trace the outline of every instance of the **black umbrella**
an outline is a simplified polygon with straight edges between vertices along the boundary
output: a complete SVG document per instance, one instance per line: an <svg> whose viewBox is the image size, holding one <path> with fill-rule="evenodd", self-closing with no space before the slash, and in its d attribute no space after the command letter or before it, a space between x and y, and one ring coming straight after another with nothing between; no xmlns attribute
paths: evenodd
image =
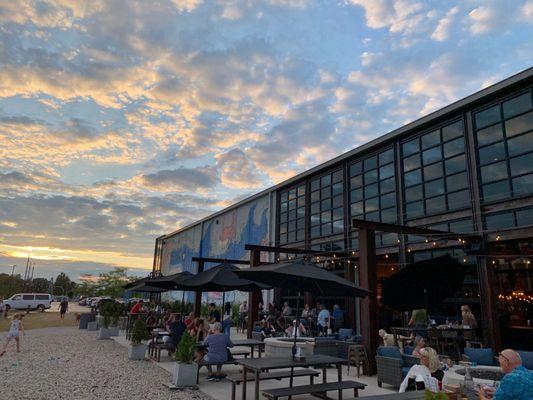
<svg viewBox="0 0 533 400"><path fill-rule="evenodd" d="M149 283L151 286L163 288L167 290L182 290L182 296L181 311L184 312L184 306L185 290L182 285L190 278L194 276L193 274L187 271L183 271L178 273L166 276L155 278L149 281Z"/></svg>
<svg viewBox="0 0 533 400"><path fill-rule="evenodd" d="M147 284L146 283L141 283L132 287L128 288L128 290L135 292L154 293L158 293L165 292L168 290L163 288L151 286Z"/></svg>
<svg viewBox="0 0 533 400"><path fill-rule="evenodd" d="M382 293L381 304L388 305L398 310L411 310L421 308L429 308L439 305L445 299L455 294L461 287L465 276L466 268L455 259L447 255L440 257L414 263L402 269L384 281L382 287Z"/></svg>
<svg viewBox="0 0 533 400"><path fill-rule="evenodd" d="M339 296L358 297L366 297L370 292L357 286L352 282L320 267L314 263L307 261L293 261L264 265L244 270L238 272L239 276L276 287L297 289L298 293L297 300L296 318L294 322L294 340L292 350L293 359L296 352L297 331L298 325L299 303L301 292L310 292L322 294L334 294ZM293 378L293 368L291 368L290 386L292 386Z"/></svg>
<svg viewBox="0 0 533 400"><path fill-rule="evenodd" d="M145 277L128 283L122 286L123 288L128 289L129 289L135 286L142 284L147 281L151 279L151 277Z"/></svg>

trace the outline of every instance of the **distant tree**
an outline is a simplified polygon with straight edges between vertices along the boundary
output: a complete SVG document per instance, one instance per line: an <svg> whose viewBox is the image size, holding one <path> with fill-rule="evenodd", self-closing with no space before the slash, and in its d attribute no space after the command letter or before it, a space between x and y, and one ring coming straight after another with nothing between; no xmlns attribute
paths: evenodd
<svg viewBox="0 0 533 400"><path fill-rule="evenodd" d="M11 276L10 274L0 273L0 297L4 298L8 298L14 294L22 292L24 284L23 280L19 274Z"/></svg>
<svg viewBox="0 0 533 400"><path fill-rule="evenodd" d="M73 283L70 279L65 273L61 272L56 278L54 283L53 290L52 294L58 296L58 295L71 296L73 291L73 287L72 283Z"/></svg>
<svg viewBox="0 0 533 400"><path fill-rule="evenodd" d="M32 290L33 292L40 293L49 293L51 288L51 286L50 281L44 278L34 278L31 284Z"/></svg>
<svg viewBox="0 0 533 400"><path fill-rule="evenodd" d="M127 269L125 268L116 267L115 269L109 272L100 274L99 277L98 283L101 294L115 298L121 297L124 292L123 286L132 279L126 273Z"/></svg>
<svg viewBox="0 0 533 400"><path fill-rule="evenodd" d="M76 286L74 290L74 294L79 296L90 297L97 295L100 290L98 283L98 282L84 280L79 283Z"/></svg>

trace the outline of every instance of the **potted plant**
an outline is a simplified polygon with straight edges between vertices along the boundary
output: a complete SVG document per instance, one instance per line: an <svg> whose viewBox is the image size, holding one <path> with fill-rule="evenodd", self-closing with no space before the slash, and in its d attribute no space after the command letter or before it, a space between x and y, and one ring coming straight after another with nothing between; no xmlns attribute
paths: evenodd
<svg viewBox="0 0 533 400"><path fill-rule="evenodd" d="M143 360L145 357L147 346L146 344L142 343L142 341L148 339L149 337L146 324L143 320L139 319L134 322L131 332L131 347L129 351L129 359L134 360Z"/></svg>
<svg viewBox="0 0 533 400"><path fill-rule="evenodd" d="M111 317L110 315L111 320L110 331L110 336L119 336L119 318L121 317L122 313L122 307L120 303L116 302L112 302L111 313Z"/></svg>
<svg viewBox="0 0 533 400"><path fill-rule="evenodd" d="M198 365L193 362L195 352L197 345L197 340L186 331L185 330L177 346L175 354L176 363L174 363L172 378L172 384L176 387L182 388L185 387L193 387L197 385Z"/></svg>
<svg viewBox="0 0 533 400"><path fill-rule="evenodd" d="M112 320L113 312L114 307L113 302L104 302L100 307L101 325L102 323L97 340L107 339L111 339L111 329L109 328Z"/></svg>

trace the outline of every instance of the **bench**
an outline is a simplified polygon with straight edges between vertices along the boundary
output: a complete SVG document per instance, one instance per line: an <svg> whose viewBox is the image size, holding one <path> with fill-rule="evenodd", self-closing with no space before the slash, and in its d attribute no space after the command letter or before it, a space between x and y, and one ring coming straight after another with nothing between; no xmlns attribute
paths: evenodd
<svg viewBox="0 0 533 400"><path fill-rule="evenodd" d="M163 350L167 350L172 353L176 350L174 345L171 343L150 343L148 348L149 358L155 361L160 362L161 355L161 351Z"/></svg>
<svg viewBox="0 0 533 400"><path fill-rule="evenodd" d="M239 361L235 359L235 356L242 356L246 359L250 353L250 351L248 350L238 350L234 351L230 351L233 358L224 362L210 362L203 360L197 363L198 367L197 380L197 384L199 381L199 372L202 367L212 366L233 365L237 365Z"/></svg>
<svg viewBox="0 0 533 400"><path fill-rule="evenodd" d="M275 371L277 372L266 373L260 374L260 380L280 380L286 378L290 378L291 374L290 371ZM313 384L314 377L320 376L320 372L310 369L298 369L294 370L293 377L304 377L309 376L310 380L310 384ZM232 383L231 396L231 400L235 400L236 396L236 386L242 383L243 379L242 375L227 376L226 379ZM255 377L251 375L246 377L246 382L255 381Z"/></svg>
<svg viewBox="0 0 533 400"><path fill-rule="evenodd" d="M341 382L333 382L300 386L296 386L283 388L262 390L263 396L273 400L277 400L281 397L286 397L307 394L320 394L325 397L327 391L354 389L354 397L358 397L358 389L364 389L366 384L354 381L343 381Z"/></svg>

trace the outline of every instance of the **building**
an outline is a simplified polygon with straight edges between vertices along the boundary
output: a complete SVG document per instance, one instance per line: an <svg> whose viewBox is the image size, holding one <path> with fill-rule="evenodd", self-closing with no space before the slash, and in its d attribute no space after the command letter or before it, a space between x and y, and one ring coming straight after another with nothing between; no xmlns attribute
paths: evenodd
<svg viewBox="0 0 533 400"><path fill-rule="evenodd" d="M382 233L376 236L377 267L368 273L377 275L377 300L380 296L380 282L407 263L449 253L464 263L467 273L462 291L443 303L440 314L458 317L460 304L469 304L480 321L486 341L493 346L531 347L533 329L533 238L533 68L530 68L281 183L178 231L156 239L154 270L165 275L183 270L196 271L190 258L195 256L239 259L249 259L244 244L260 244L335 253L319 261L358 281L358 231L351 227L353 218L482 236L482 245L474 247L446 237L429 242L422 237ZM359 315L358 307L332 294L319 298L306 297L307 302L339 303L348 309L347 322L357 328L366 315ZM380 306L380 326L389 326L393 317L392 310ZM295 292L288 291L275 294L278 301L293 300Z"/></svg>

